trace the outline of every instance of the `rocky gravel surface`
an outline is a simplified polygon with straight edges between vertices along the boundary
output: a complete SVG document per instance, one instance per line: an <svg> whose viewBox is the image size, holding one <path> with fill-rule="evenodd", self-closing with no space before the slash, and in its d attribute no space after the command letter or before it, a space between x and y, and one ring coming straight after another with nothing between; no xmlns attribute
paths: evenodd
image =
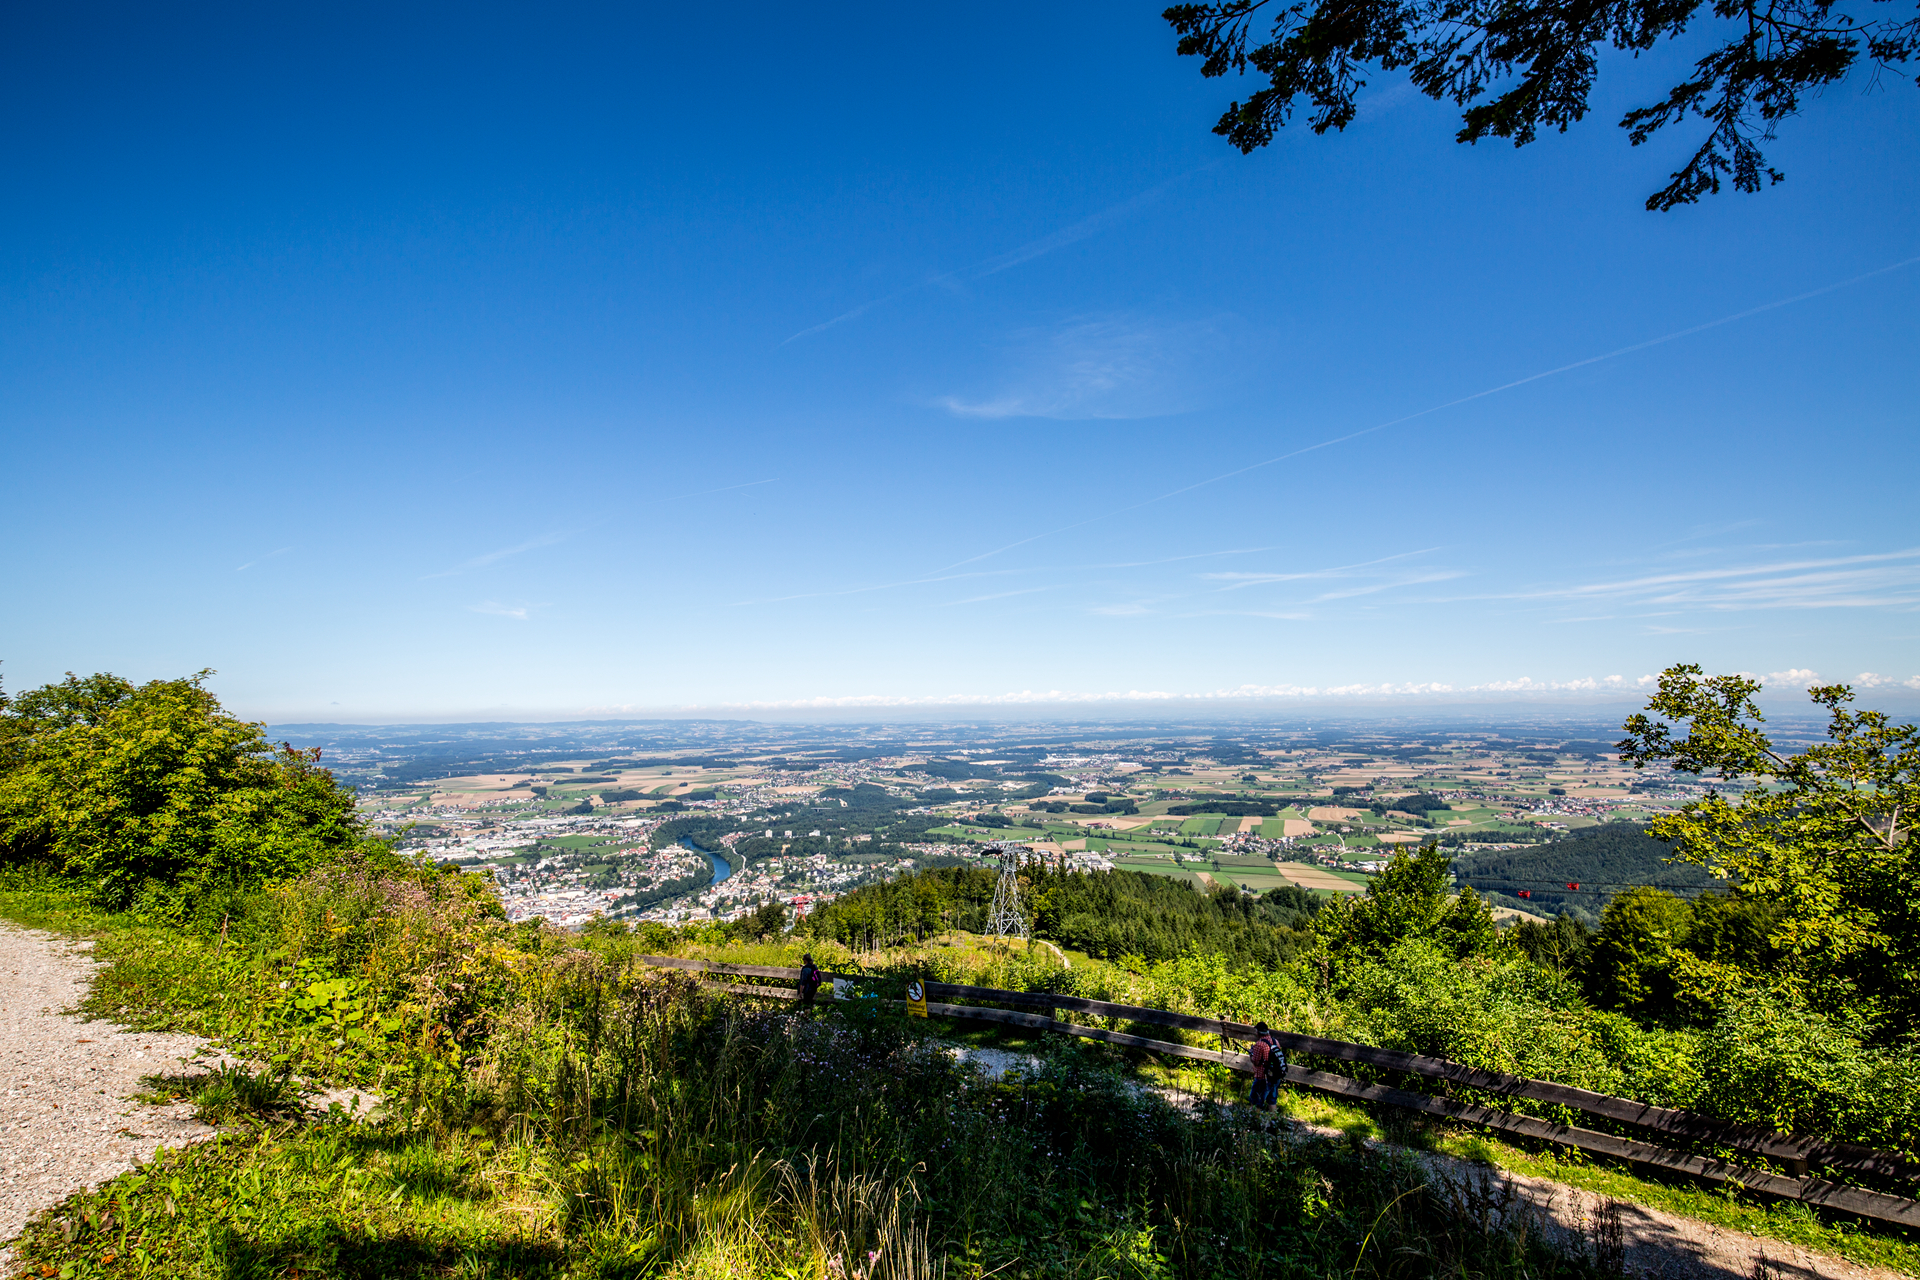
<svg viewBox="0 0 1920 1280"><path fill-rule="evenodd" d="M148 1107L129 1100L148 1076L204 1069L221 1060L205 1041L185 1035L131 1032L105 1022L84 1020L68 1012L84 998L96 966L84 944L0 923L0 1240L12 1239L34 1215L72 1193L99 1184L151 1157L162 1146L176 1147L212 1136L214 1129L193 1120L190 1102Z"/></svg>

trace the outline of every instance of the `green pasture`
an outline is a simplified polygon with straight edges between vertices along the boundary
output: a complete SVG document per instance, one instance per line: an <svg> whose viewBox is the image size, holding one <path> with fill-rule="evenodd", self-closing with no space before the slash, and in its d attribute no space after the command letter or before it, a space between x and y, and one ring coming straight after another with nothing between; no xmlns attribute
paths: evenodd
<svg viewBox="0 0 1920 1280"><path fill-rule="evenodd" d="M1171 853L1162 852L1158 853L1149 850L1110 848L1098 851L1106 854L1117 866L1138 864L1144 867L1162 867L1174 865L1175 860Z"/></svg>
<svg viewBox="0 0 1920 1280"><path fill-rule="evenodd" d="M1203 861L1195 860L1184 866L1177 866L1170 860L1142 860L1138 861L1115 861L1115 868L1183 880L1197 884L1197 875L1202 872L1211 873L1211 869Z"/></svg>
<svg viewBox="0 0 1920 1280"><path fill-rule="evenodd" d="M1168 845L1121 841L1089 836L1086 847L1090 851L1107 853L1113 856L1129 856L1136 855L1151 858L1155 857L1164 858L1168 856Z"/></svg>
<svg viewBox="0 0 1920 1280"><path fill-rule="evenodd" d="M977 843L982 843L997 840L1034 841L1050 838L1050 833L1039 829L1024 827L1016 827L993 829L950 825L931 829L926 834L954 837Z"/></svg>
<svg viewBox="0 0 1920 1280"><path fill-rule="evenodd" d="M1269 870L1225 866L1224 861L1220 869L1209 869L1215 880L1222 883L1229 883L1249 892L1262 893L1268 890L1287 886L1293 883L1269 864Z"/></svg>
<svg viewBox="0 0 1920 1280"><path fill-rule="evenodd" d="M608 845L616 842L606 836L566 835L542 837L537 840L537 845L570 850L580 850L595 846Z"/></svg>

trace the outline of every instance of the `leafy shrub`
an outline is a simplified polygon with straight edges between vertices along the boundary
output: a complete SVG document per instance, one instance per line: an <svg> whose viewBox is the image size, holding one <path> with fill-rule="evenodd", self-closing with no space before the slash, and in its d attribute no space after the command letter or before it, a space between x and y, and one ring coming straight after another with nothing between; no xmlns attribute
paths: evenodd
<svg viewBox="0 0 1920 1280"><path fill-rule="evenodd" d="M1487 953L1498 947L1498 936L1489 909L1471 889L1451 890L1452 873L1448 859L1431 843L1410 854L1398 853L1383 871L1369 882L1365 894L1337 900L1321 911L1314 927L1336 958L1378 955L1406 937L1425 937L1441 942L1457 957Z"/></svg>
<svg viewBox="0 0 1920 1280"><path fill-rule="evenodd" d="M286 1074L254 1073L241 1064L224 1064L203 1076L187 1081L187 1087L195 1103L195 1118L207 1124L222 1125L241 1117L268 1118L296 1103L297 1097Z"/></svg>
<svg viewBox="0 0 1920 1280"><path fill-rule="evenodd" d="M353 797L319 766L319 751L273 750L258 726L228 715L203 684L211 672L137 686L110 675L66 679L0 703L0 857L12 862L43 861L86 883L99 902L120 909L140 902L149 913L178 919L197 898L231 887L283 882L369 841L355 814Z"/></svg>
<svg viewBox="0 0 1920 1280"><path fill-rule="evenodd" d="M1742 895L1705 892L1691 900L1644 885L1621 893L1608 905L1587 948L1584 966L1586 989L1596 1003L1643 1017L1704 1023L1713 1019L1733 995L1755 985L1751 976L1768 972L1779 954L1770 937L1782 914L1778 904Z"/></svg>
<svg viewBox="0 0 1920 1280"><path fill-rule="evenodd" d="M1877 1146L1912 1150L1920 1133L1920 1060L1911 1044L1880 1048L1867 1043L1864 1026L1839 1023L1778 994L1754 991L1733 1002L1700 1039L1700 1108L1725 1119L1771 1126L1783 1131L1838 1137Z"/></svg>

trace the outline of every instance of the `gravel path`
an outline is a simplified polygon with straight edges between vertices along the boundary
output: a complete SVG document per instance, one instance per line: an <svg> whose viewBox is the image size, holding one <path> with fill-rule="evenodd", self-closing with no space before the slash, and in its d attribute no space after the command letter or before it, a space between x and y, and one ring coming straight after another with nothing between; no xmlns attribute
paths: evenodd
<svg viewBox="0 0 1920 1280"><path fill-rule="evenodd" d="M98 965L85 951L89 945L0 923L0 1129L0 1242L14 1238L31 1217L72 1193L99 1184L151 1157L160 1146L176 1147L211 1136L215 1130L192 1119L190 1102L154 1107L129 1102L144 1076L182 1072L184 1060L210 1065L207 1042L185 1035L130 1032L103 1021L87 1021L62 1011L78 1006Z"/></svg>
<svg viewBox="0 0 1920 1280"><path fill-rule="evenodd" d="M1540 1231L1571 1252L1588 1251L1609 1233L1603 1224L1611 1217L1624 1275L1694 1280L1905 1280L1902 1273L1860 1266L1836 1257L1811 1252L1784 1242L1749 1235L1626 1201L1616 1201L1545 1179L1493 1170L1444 1156L1427 1154L1422 1159L1436 1175L1435 1181L1472 1213L1473 1203L1484 1203L1500 1194L1495 1184L1508 1181L1518 1201L1528 1206Z"/></svg>
<svg viewBox="0 0 1920 1280"><path fill-rule="evenodd" d="M1545 1179L1493 1169L1439 1153L1416 1153L1432 1175L1435 1191L1453 1201L1461 1217L1505 1220L1516 1214L1530 1214L1537 1230L1565 1249L1586 1253L1611 1236L1624 1275L1672 1280L1912 1280L1901 1272L1863 1266L1783 1242L1725 1229L1701 1221L1626 1201L1616 1201ZM1001 1049L952 1046L955 1057L994 1080L1013 1070L1031 1070L1040 1064L1035 1055ZM1150 1089L1189 1117L1220 1104L1196 1094L1165 1088ZM1304 1137L1340 1138L1340 1130L1289 1120L1275 1114L1269 1121Z"/></svg>

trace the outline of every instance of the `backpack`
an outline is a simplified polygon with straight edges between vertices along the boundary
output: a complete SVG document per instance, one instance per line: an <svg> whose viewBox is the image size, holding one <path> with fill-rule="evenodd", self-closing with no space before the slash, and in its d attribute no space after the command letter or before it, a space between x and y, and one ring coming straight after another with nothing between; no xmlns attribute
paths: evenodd
<svg viewBox="0 0 1920 1280"><path fill-rule="evenodd" d="M1257 1042L1265 1046L1267 1053L1264 1066L1265 1076L1270 1080L1278 1080L1286 1069L1288 1065L1284 1051L1273 1032L1269 1032Z"/></svg>
<svg viewBox="0 0 1920 1280"><path fill-rule="evenodd" d="M820 985L822 978L822 973L816 965L810 963L802 967L800 974L800 981L804 984L812 986Z"/></svg>

